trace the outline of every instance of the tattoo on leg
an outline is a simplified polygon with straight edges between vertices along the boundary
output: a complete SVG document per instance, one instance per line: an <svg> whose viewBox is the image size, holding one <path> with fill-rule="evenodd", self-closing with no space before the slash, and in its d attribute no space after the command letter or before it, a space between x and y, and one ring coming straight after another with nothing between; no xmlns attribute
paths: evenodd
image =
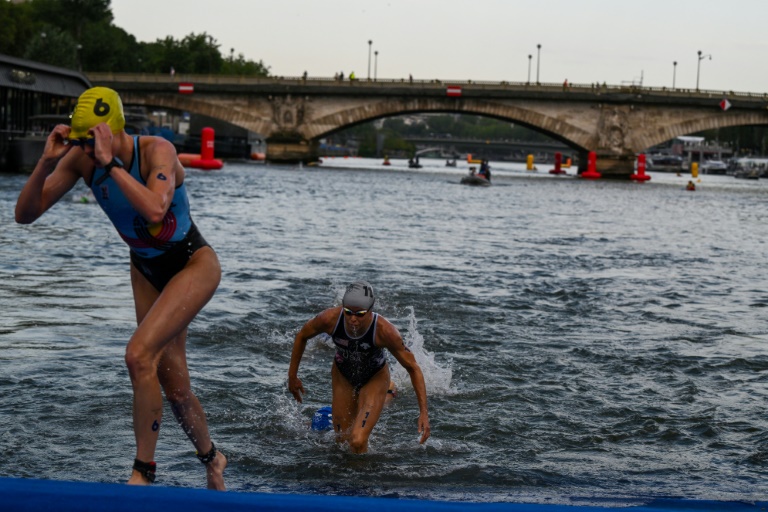
<svg viewBox="0 0 768 512"><path fill-rule="evenodd" d="M364 420L363 419L361 427L365 427L365 425L367 421L367 419L370 413L370 411L367 411Z"/></svg>
<svg viewBox="0 0 768 512"><path fill-rule="evenodd" d="M159 422L156 420L155 420L152 425L152 431L154 432L158 430L160 426Z"/></svg>

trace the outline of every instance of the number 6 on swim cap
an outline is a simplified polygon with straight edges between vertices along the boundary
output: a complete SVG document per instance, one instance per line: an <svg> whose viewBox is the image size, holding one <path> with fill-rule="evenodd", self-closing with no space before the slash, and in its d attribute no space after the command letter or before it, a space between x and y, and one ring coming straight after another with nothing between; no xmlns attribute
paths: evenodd
<svg viewBox="0 0 768 512"><path fill-rule="evenodd" d="M107 124L113 133L117 133L124 129L125 120L122 102L117 92L105 87L95 87L85 91L79 98L71 119L71 128L69 139L89 138L88 130L103 122Z"/></svg>

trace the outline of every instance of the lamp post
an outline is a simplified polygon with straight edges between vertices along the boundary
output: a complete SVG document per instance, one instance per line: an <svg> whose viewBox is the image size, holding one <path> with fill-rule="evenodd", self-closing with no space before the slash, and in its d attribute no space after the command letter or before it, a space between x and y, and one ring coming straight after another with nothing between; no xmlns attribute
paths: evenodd
<svg viewBox="0 0 768 512"><path fill-rule="evenodd" d="M370 78L371 50L372 40L368 40L369 49L368 62L368 79L370 82Z"/></svg>
<svg viewBox="0 0 768 512"><path fill-rule="evenodd" d="M531 76L531 68L532 56L530 53L528 56L529 63L528 61L528 76L527 83L530 84Z"/></svg>
<svg viewBox="0 0 768 512"><path fill-rule="evenodd" d="M710 61L712 57L711 54L706 55L702 55L702 51L700 50L696 53L698 54L697 71L696 90L699 91L700 66L701 60L702 60L708 57Z"/></svg>
<svg viewBox="0 0 768 512"><path fill-rule="evenodd" d="M374 81L378 80L377 79L377 67L378 55L379 51L378 50L374 52Z"/></svg>
<svg viewBox="0 0 768 512"><path fill-rule="evenodd" d="M77 43L76 48L76 54L78 69L79 72L82 72L82 56L81 58L82 45Z"/></svg>
<svg viewBox="0 0 768 512"><path fill-rule="evenodd" d="M675 89L676 77L676 71L677 61L673 61L673 82L672 87L673 91Z"/></svg>
<svg viewBox="0 0 768 512"><path fill-rule="evenodd" d="M540 56L541 44L537 44L537 71L536 80L537 86L540 82L539 78L540 62Z"/></svg>

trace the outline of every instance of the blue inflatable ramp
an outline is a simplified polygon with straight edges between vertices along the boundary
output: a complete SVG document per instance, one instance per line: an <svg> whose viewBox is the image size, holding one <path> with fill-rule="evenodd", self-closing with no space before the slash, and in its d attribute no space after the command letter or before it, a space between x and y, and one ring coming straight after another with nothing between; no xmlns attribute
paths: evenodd
<svg viewBox="0 0 768 512"><path fill-rule="evenodd" d="M700 512L711 511L734 512L765 512L768 502L741 503L733 502L672 499L651 499L647 502L637 499L637 505L625 506L586 506L509 503L480 503L407 500L384 498L225 492L159 486L135 487L119 484L90 483L7 478L0 478L0 510L19 512L88 512L93 511L136 512L140 511L189 512L271 511L278 512L308 511L326 512L423 512L458 511L481 512L589 512L593 511L616 512Z"/></svg>

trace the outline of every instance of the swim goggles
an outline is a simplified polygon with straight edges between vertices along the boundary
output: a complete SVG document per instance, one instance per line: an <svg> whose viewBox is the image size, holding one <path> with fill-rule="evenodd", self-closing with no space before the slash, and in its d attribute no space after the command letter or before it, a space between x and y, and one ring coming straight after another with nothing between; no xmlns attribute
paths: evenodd
<svg viewBox="0 0 768 512"><path fill-rule="evenodd" d="M350 316L362 317L366 315L370 310L370 309L355 311L345 307L343 307L343 311L345 315Z"/></svg>

